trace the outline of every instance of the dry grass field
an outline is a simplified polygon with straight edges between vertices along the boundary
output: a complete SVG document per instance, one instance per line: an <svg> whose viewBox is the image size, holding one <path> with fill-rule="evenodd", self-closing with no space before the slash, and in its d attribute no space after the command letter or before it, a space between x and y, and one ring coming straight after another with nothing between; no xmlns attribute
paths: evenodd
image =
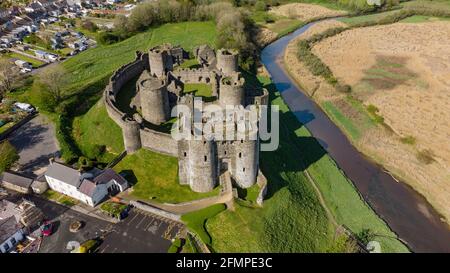
<svg viewBox="0 0 450 273"><path fill-rule="evenodd" d="M337 92L321 78L313 76L296 57L296 41L292 42L286 51L285 62L290 72L328 113L326 105L341 112L345 119L340 125L347 129L347 123L357 130L353 133L345 130L355 144L359 149L383 165L390 171L404 180L425 196L449 221L450 217L450 23L446 21L429 21L422 23L402 23L349 30L335 36L325 39L313 46L313 53L329 66L333 73L341 82L352 86L351 97ZM343 23L329 20L316 25L308 30L305 36L321 32L326 29Z"/></svg>
<svg viewBox="0 0 450 273"><path fill-rule="evenodd" d="M330 17L337 16L342 16L348 13L345 11L334 10L318 5L299 3L291 3L289 4L282 5L275 7L271 8L269 12L275 15L280 16L286 17L292 19L298 19L302 21L309 21L316 18Z"/></svg>

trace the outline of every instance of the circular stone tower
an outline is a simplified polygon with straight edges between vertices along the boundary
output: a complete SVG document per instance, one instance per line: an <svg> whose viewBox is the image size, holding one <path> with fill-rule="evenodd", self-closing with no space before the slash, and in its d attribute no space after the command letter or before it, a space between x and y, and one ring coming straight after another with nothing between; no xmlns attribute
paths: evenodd
<svg viewBox="0 0 450 273"><path fill-rule="evenodd" d="M217 156L216 149L214 141L202 140L191 140L189 143L189 183L192 190L196 192L208 192L213 190L217 183L217 166L216 162L217 160Z"/></svg>
<svg viewBox="0 0 450 273"><path fill-rule="evenodd" d="M122 127L123 133L124 145L127 152L128 153L133 153L136 151L141 148L140 127L140 126L137 121L129 117L128 117L124 119L123 129Z"/></svg>
<svg viewBox="0 0 450 273"><path fill-rule="evenodd" d="M142 111L143 118L147 121L153 124L158 125L168 120L170 116L170 111L168 93L165 80L163 80L152 77L145 77L139 80L137 84L137 88L140 95L140 100Z"/></svg>
<svg viewBox="0 0 450 273"><path fill-rule="evenodd" d="M239 71L238 70L238 53L235 51L223 49L221 49L217 51L217 69L226 75L230 75L231 73Z"/></svg>
<svg viewBox="0 0 450 273"><path fill-rule="evenodd" d="M220 104L224 106L229 105L244 105L245 97L245 92L244 85L245 81L237 72L232 76L224 77L220 80L219 93L219 100Z"/></svg>
<svg viewBox="0 0 450 273"><path fill-rule="evenodd" d="M151 74L152 75L159 78L163 77L168 71L172 71L173 69L173 59L168 50L163 47L159 46L160 47L156 47L149 50L149 62Z"/></svg>
<svg viewBox="0 0 450 273"><path fill-rule="evenodd" d="M242 188L248 188L256 183L259 166L259 143L258 139L254 140L237 140L235 143L235 154L234 163L232 169L232 173L238 186Z"/></svg>

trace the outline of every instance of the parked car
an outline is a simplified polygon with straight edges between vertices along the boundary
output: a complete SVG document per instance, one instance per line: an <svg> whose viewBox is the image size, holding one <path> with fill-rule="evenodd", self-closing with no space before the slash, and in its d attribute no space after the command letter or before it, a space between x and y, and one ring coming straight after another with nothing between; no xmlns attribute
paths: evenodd
<svg viewBox="0 0 450 273"><path fill-rule="evenodd" d="M35 111L35 109L32 105L25 103L16 102L15 104L14 102L14 106L18 109L23 110L21 111L31 112Z"/></svg>
<svg viewBox="0 0 450 273"><path fill-rule="evenodd" d="M48 237L48 236L52 235L53 231L53 224L49 221L45 221L43 225L41 226L41 230L42 234L44 237Z"/></svg>
<svg viewBox="0 0 450 273"><path fill-rule="evenodd" d="M22 68L20 71L20 73L24 74L32 72L32 69L30 68Z"/></svg>

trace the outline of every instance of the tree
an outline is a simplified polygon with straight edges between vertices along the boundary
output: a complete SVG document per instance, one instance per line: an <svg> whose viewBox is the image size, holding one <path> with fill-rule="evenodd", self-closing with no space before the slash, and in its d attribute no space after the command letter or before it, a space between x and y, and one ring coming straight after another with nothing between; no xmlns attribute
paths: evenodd
<svg viewBox="0 0 450 273"><path fill-rule="evenodd" d="M12 91L15 82L19 77L19 72L15 65L11 63L8 59L0 59L0 98L2 98L5 93L8 92Z"/></svg>
<svg viewBox="0 0 450 273"><path fill-rule="evenodd" d="M68 75L66 71L63 67L59 65L54 65L56 66L51 66L43 70L39 75L39 80L45 89L45 90L53 99L57 103L61 102L63 98L63 92L64 88L68 83Z"/></svg>
<svg viewBox="0 0 450 273"><path fill-rule="evenodd" d="M19 158L19 157L15 148L11 145L9 141L5 140L7 141L0 142L0 173L4 172L4 171L9 169Z"/></svg>

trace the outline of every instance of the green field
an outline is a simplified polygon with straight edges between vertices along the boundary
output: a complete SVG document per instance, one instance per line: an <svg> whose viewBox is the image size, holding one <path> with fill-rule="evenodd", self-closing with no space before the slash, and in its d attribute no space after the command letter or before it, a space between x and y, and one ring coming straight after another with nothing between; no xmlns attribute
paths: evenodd
<svg viewBox="0 0 450 273"><path fill-rule="evenodd" d="M161 154L147 150L142 149L134 154L128 155L118 164L113 168L118 172L122 172L126 174L126 178L133 186L132 196L142 200L154 201L162 203L177 203L189 201L212 196L218 195L220 188L218 187L211 192L205 193L196 193L192 191L188 185L180 185L178 178L178 162L177 158Z"/></svg>
<svg viewBox="0 0 450 273"><path fill-rule="evenodd" d="M105 78L111 75L111 73L122 65L132 61L135 57L135 52L138 50L145 51L154 46L164 43L170 43L183 46L187 50L192 50L194 46L202 44L208 44L214 46L216 32L214 22L185 22L179 23L166 24L161 26L136 35L124 41L110 45L101 46L88 50L68 60L63 64L70 74L70 88L71 92L79 92L88 86Z"/></svg>
<svg viewBox="0 0 450 273"><path fill-rule="evenodd" d="M73 136L79 148L83 154L89 158L96 158L101 161L106 162L110 161L124 150L124 148L121 128L108 116L106 109L102 101L99 101L84 115L75 118L73 122ZM96 145L105 145L106 149L105 153L99 157L95 152L94 149Z"/></svg>
<svg viewBox="0 0 450 273"><path fill-rule="evenodd" d="M205 244L210 245L212 241L210 236L207 231L205 225L208 219L215 216L226 209L226 206L223 204L218 204L193 212L185 214L181 217L181 220L186 223L186 226L197 234Z"/></svg>
<svg viewBox="0 0 450 273"><path fill-rule="evenodd" d="M214 45L216 30L213 22L184 22L186 23L167 24L136 35L124 41L112 45L104 46L99 45L67 60L63 64L69 75L69 86L65 93L65 103L71 103L78 106L70 114L69 119L73 119L72 125L61 124L57 115L51 115L57 124L58 139L61 145L63 153L63 158L73 158L65 155L80 152L91 158L98 157L91 152L94 146L102 145L106 146L106 152L96 160L108 161L123 150L122 135L119 127L109 119L103 104L96 104L101 97L102 92L114 70L134 59L136 50L146 51L151 47L163 43L170 43L183 46L187 50L191 50L195 46L202 44ZM15 94L16 97L39 106L39 99L32 96L31 87L28 90ZM170 132L171 120L167 125L157 129ZM74 151L69 154L67 147Z"/></svg>
<svg viewBox="0 0 450 273"><path fill-rule="evenodd" d="M261 79L271 93L272 103L280 106L280 146L275 152L261 152L261 168L268 180L268 193L263 208L251 208L237 205L234 212L228 210L207 221L207 229L212 238L212 246L216 252L308 252L346 251L339 244L339 239L334 240L335 228L328 219L309 180L305 177L304 170L308 171L313 178L315 185L319 188L327 206L334 216L338 224L347 226L354 234L358 234L367 228L377 234L376 240L380 241L384 252L404 252L408 250L395 236L386 225L366 204L361 198L351 183L338 168L315 139L310 134L308 130L300 124L284 103L272 84L265 79Z"/></svg>

